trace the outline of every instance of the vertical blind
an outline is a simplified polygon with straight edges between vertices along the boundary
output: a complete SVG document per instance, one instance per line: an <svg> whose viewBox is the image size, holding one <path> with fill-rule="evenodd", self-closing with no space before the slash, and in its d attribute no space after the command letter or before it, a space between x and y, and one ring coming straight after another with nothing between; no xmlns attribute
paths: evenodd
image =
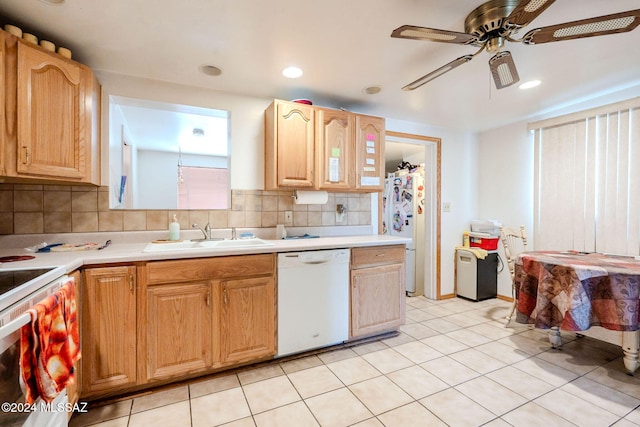
<svg viewBox="0 0 640 427"><path fill-rule="evenodd" d="M530 124L529 129L534 131L534 236L537 250L572 250L633 255L640 255L640 97L633 100L579 113Z"/></svg>

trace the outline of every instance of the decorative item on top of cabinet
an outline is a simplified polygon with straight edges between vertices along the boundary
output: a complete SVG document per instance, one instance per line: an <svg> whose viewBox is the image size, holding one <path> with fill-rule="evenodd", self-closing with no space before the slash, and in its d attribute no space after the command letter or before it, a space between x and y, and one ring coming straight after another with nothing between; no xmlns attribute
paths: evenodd
<svg viewBox="0 0 640 427"><path fill-rule="evenodd" d="M394 330L405 322L405 245L400 245L355 248L351 249L351 325L350 338L356 338Z"/></svg>
<svg viewBox="0 0 640 427"><path fill-rule="evenodd" d="M71 182L87 184L99 184L99 124L100 86L89 68L3 32L3 55L5 78L4 109L4 127L1 139L5 161L3 176L12 182Z"/></svg>
<svg viewBox="0 0 640 427"><path fill-rule="evenodd" d="M83 271L83 281L81 289L81 312L82 386L81 393L82 397L93 397L120 392L137 384L136 293L136 266L118 266L114 267L88 268Z"/></svg>
<svg viewBox="0 0 640 427"><path fill-rule="evenodd" d="M314 172L313 168L314 156L314 110L311 106L299 103L276 100L265 110L265 189L269 190L281 188L314 188Z"/></svg>

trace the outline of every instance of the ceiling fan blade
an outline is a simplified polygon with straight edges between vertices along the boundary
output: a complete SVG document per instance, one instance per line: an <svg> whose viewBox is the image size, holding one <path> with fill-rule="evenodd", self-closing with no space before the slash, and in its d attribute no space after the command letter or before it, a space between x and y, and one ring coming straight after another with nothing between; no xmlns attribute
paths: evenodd
<svg viewBox="0 0 640 427"><path fill-rule="evenodd" d="M522 0L506 19L511 24L518 27L523 27L527 25L531 22L552 4L553 4L555 0Z"/></svg>
<svg viewBox="0 0 640 427"><path fill-rule="evenodd" d="M461 65L473 59L474 55L465 55L431 72L409 84L403 87L402 90L409 91L416 89L421 86L432 80Z"/></svg>
<svg viewBox="0 0 640 427"><path fill-rule="evenodd" d="M574 21L556 25L534 29L525 34L522 40L524 44L536 44L604 35L631 31L637 27L640 23L640 9L628 11L609 15Z"/></svg>
<svg viewBox="0 0 640 427"><path fill-rule="evenodd" d="M391 37L420 40L440 42L459 44L467 45L475 43L478 40L476 36L470 34L444 30L422 27L408 25L404 25L392 31Z"/></svg>
<svg viewBox="0 0 640 427"><path fill-rule="evenodd" d="M489 61L490 68L497 89L501 89L510 86L519 81L519 77L512 55L507 51L496 53Z"/></svg>

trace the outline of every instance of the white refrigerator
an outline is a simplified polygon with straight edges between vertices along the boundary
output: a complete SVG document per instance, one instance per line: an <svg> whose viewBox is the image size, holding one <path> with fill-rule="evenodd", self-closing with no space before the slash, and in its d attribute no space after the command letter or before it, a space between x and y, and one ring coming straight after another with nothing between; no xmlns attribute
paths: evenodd
<svg viewBox="0 0 640 427"><path fill-rule="evenodd" d="M406 284L407 294L411 296L424 295L424 266L422 261L424 257L424 240L425 227L424 204L425 191L424 184L424 174L419 172L385 178L385 187L383 195L383 234L411 238L411 243L407 244L406 261Z"/></svg>

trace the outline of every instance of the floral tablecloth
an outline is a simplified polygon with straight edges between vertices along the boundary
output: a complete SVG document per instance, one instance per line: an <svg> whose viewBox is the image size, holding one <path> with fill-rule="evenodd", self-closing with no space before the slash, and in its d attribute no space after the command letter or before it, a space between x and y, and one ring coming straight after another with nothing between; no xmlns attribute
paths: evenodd
<svg viewBox="0 0 640 427"><path fill-rule="evenodd" d="M575 331L584 331L593 326L601 326L607 329L619 331L637 331L639 327L640 301L640 262L631 257L623 257L599 254L587 254L576 252L538 251L540 252L524 252L517 257L515 264L515 279L517 302L516 320L520 323L528 323L544 329L559 326L562 330Z"/></svg>

